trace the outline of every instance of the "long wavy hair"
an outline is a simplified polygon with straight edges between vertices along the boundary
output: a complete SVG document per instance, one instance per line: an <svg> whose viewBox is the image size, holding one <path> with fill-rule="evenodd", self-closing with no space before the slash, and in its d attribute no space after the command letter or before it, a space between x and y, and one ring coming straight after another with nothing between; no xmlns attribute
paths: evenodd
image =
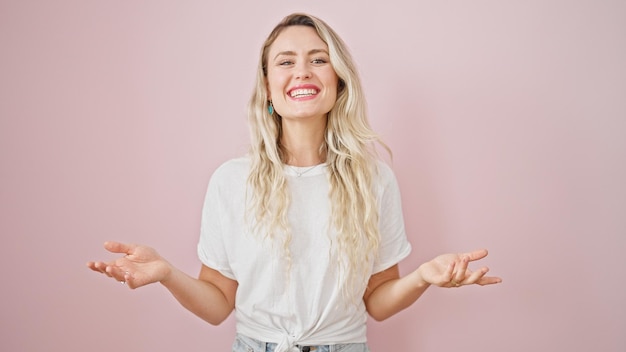
<svg viewBox="0 0 626 352"><path fill-rule="evenodd" d="M272 31L266 40L261 51L256 80L256 85L248 106L248 114L251 137L250 159L251 167L248 182L251 191L248 212L254 215L255 228L271 238L278 237L282 239L283 252L289 269L292 255L289 251L291 236L287 215L290 199L283 167L287 159L287 153L280 143L282 132L281 116L274 111L270 116L266 81L267 71L267 58L269 49L282 30L291 26L307 26L315 29L319 36L328 46L331 64L339 79L336 103L327 116L325 139L320 151L325 156L330 187L329 195L331 210L330 224L337 233L336 244L339 255L339 268L348 280L348 287L343 287L344 293L348 293L369 278L369 268L364 264L375 258L379 244L379 215L373 184L377 169L376 143L391 152L369 125L365 98L357 70L346 45L330 26L321 20L311 15L296 13L284 18Z"/></svg>

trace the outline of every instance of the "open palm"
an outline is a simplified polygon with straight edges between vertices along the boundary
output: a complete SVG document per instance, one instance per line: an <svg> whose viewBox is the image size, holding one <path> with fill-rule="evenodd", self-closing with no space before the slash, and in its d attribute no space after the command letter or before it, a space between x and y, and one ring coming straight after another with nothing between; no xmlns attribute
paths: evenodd
<svg viewBox="0 0 626 352"><path fill-rule="evenodd" d="M479 260L487 256L487 250L482 249L471 252L455 254L446 254L440 255L428 262L421 265L419 269L422 279L430 284L442 287L458 287L464 285L476 284L481 285L487 285L501 282L501 278L485 276L489 269L485 266L475 271L470 270L468 266L470 262Z"/></svg>
<svg viewBox="0 0 626 352"><path fill-rule="evenodd" d="M98 261L92 262L88 262L87 266L96 272L100 272L121 282L125 283L132 289L164 280L168 276L171 271L171 266L153 248L145 246L112 242L105 242L104 248L113 253L125 254L124 256L110 262L104 262Z"/></svg>

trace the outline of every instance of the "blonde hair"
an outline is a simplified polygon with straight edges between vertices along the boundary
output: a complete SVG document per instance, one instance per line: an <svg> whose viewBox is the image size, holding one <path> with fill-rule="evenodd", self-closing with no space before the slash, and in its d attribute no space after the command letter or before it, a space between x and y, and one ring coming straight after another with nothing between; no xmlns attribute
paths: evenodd
<svg viewBox="0 0 626 352"><path fill-rule="evenodd" d="M348 278L348 287L343 288L345 294L355 285L367 281L369 272L366 264L375 258L379 244L379 217L376 197L373 186L377 170L376 142L390 152L388 148L372 130L367 119L365 98L357 71L347 47L338 35L323 21L307 14L295 13L284 18L272 31L262 47L257 73L256 86L248 105L248 114L251 137L250 159L251 169L248 182L252 192L248 211L254 214L256 229L262 229L266 236L273 238L278 234L283 234L282 243L288 268L291 262L289 247L291 236L287 215L290 200L283 168L287 158L286 152L280 143L282 133L281 118L275 111L270 115L268 111L268 96L266 83L268 50L283 29L292 26L307 26L315 29L318 35L328 46L331 64L339 79L336 103L328 114L325 135L325 142L320 151L325 154L330 186L331 217L330 224L337 232L336 244L340 256L339 265Z"/></svg>

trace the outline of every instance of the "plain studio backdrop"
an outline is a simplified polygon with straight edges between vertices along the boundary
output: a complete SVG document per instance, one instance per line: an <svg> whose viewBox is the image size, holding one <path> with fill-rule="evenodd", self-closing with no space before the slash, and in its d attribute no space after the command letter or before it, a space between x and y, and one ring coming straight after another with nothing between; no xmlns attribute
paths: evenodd
<svg viewBox="0 0 626 352"><path fill-rule="evenodd" d="M372 124L394 151L393 164L402 191L407 231L415 251L400 266L404 273L439 253L488 248L491 253L484 263L505 280L500 286L453 289L431 288L415 305L386 321L368 323L372 351L592 351L623 352L626 345L626 256L626 3L622 1L474 1L462 0L440 1L180 1L0 0L0 276L2 280L0 351L229 351L234 335L234 319L214 328L186 311L159 284L133 291L84 267L86 261L113 259L101 246L106 239L150 244L186 273L196 276L200 266L196 254L201 206L210 175L221 162L247 152L246 104L251 93L261 44L274 25L290 12L303 11L323 18L346 40L361 72Z"/></svg>

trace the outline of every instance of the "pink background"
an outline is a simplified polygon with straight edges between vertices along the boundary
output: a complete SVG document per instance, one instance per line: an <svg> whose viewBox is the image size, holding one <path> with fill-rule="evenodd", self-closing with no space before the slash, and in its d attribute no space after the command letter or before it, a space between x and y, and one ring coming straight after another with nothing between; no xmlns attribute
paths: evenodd
<svg viewBox="0 0 626 352"><path fill-rule="evenodd" d="M384 323L370 323L369 337L373 351L624 351L626 344L626 259L626 4L622 1L452 1L292 1L68 1L1 0L0 7L0 270L2 281L0 351L228 351L234 335L233 317L219 327L210 326L180 307L165 289L157 285L133 291L89 271L84 264L87 260L112 258L100 246L109 239L151 244L183 270L195 276L200 265L195 252L203 196L210 174L222 162L247 150L245 105L251 92L259 48L267 33L285 14L303 10L324 18L349 43L363 77L373 124L394 150L394 166L402 189L407 228L415 251L401 266L404 273L438 253L487 247L492 252L485 262L505 283L494 287L470 287L457 290L432 289L417 303Z"/></svg>

